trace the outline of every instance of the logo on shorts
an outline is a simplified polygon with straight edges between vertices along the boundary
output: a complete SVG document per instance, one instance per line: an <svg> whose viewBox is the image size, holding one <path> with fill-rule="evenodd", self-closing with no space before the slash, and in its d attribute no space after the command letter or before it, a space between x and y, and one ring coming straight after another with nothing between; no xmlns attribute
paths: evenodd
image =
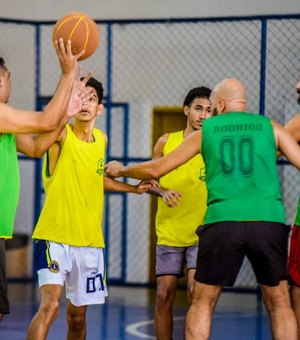
<svg viewBox="0 0 300 340"><path fill-rule="evenodd" d="M59 271L59 265L57 261L53 261L53 259L49 264L49 270L54 273L58 273Z"/></svg>

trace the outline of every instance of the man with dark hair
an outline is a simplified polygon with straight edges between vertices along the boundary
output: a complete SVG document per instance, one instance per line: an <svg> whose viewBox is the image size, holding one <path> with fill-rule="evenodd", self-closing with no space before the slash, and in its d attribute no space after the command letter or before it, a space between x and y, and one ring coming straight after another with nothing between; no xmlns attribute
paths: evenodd
<svg viewBox="0 0 300 340"><path fill-rule="evenodd" d="M185 266L187 270L187 297L190 302L194 285L194 278L198 247L198 238L196 234L197 227L202 224L206 208L207 193L205 182L205 169L202 157L199 153L188 162L159 179L160 188L152 188L147 192L158 195L158 206L156 220L157 245L156 252L156 269L157 285L155 311L155 326L157 339L171 339L173 331L173 318L172 311L179 278L185 275L183 271ZM171 152L178 146L194 131L201 129L203 121L211 115L211 106L209 100L211 90L205 87L196 87L189 91L184 100L183 107L183 112L187 118L185 129L177 132L166 133L158 139L153 152L153 159L157 159Z"/></svg>
<svg viewBox="0 0 300 340"><path fill-rule="evenodd" d="M207 88L208 87L200 86L202 87L197 87L190 90L186 96L183 103L183 107L187 106L190 107L193 102L195 98L200 98L209 99L211 93L211 89Z"/></svg>
<svg viewBox="0 0 300 340"><path fill-rule="evenodd" d="M56 129L66 112L74 82L75 70L78 58L84 53L84 51L74 56L71 51L71 42L69 41L66 48L62 39L55 42L55 46L61 69L61 77L55 94L52 99L42 112L28 111L14 108L8 104L11 91L11 87L10 72L2 57L0 59L0 160L0 321L3 315L9 313L9 305L7 295L7 290L5 268L5 245L4 240L12 237L14 220L18 202L20 185L17 152L24 148L22 134L45 132L52 131ZM77 99L81 102L80 95ZM36 139L38 145L39 139Z"/></svg>
<svg viewBox="0 0 300 340"><path fill-rule="evenodd" d="M146 183L135 185L131 185L113 180L104 176L105 153L107 141L106 133L94 128L96 119L105 110L102 103L103 95L103 85L93 77L86 82L86 88L90 90L90 95L74 118L74 124L67 124L57 136L56 141L50 136L52 144L45 156L42 175L46 194L45 202L33 234L35 241L35 255L41 297L40 306L29 326L27 340L41 340L46 339L50 327L58 313L64 285L68 302L67 307L68 339L86 339L86 315L88 304L103 304L107 295L106 274L104 256L104 239L101 226L102 220L104 197L104 191L117 191L141 194L151 186Z"/></svg>
<svg viewBox="0 0 300 340"><path fill-rule="evenodd" d="M92 77L91 77L86 84L86 88L87 87L93 88L96 92L98 99L98 103L101 104L103 99L103 93L104 91L102 83L100 82L96 79ZM84 77L81 77L80 80L83 81L84 81Z"/></svg>
<svg viewBox="0 0 300 340"><path fill-rule="evenodd" d="M233 286L246 255L253 266L257 281L261 288L266 308L270 318L273 339L297 340L297 324L290 302L287 280L287 256L289 229L285 224L285 218L276 163L277 149L293 164L300 170L300 148L287 130L277 123L264 116L245 112L247 103L246 87L238 79L225 79L214 88L210 98L214 117L205 121L201 131L195 131L173 152L161 158L132 166L123 166L114 161L107 164L105 173L112 177L130 177L140 179L149 179L162 176L189 160L197 154L202 153L206 171L206 182L208 193L207 209L204 226L198 229L199 243L195 284L191 305L187 314L185 334L187 339L210 339L212 316L223 286Z"/></svg>

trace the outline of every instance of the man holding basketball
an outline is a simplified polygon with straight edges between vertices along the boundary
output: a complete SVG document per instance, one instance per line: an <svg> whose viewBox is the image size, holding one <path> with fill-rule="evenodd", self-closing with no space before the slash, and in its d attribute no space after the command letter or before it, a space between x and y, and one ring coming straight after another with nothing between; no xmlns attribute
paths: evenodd
<svg viewBox="0 0 300 340"><path fill-rule="evenodd" d="M159 179L160 187L151 189L146 192L158 195L158 207L156 217L156 232L157 236L156 259L156 271L157 285L155 309L155 327L157 339L171 339L173 331L173 318L172 311L179 278L183 276L185 264L187 269L187 296L190 303L194 284L194 276L196 268L198 245L198 238L196 234L197 227L202 224L206 210L207 192L205 182L205 169L202 157L199 153L186 163ZM183 110L187 118L185 130L171 133L166 133L158 139L153 152L153 159L157 159L169 153L184 141L193 131L201 129L203 121L211 115L211 105L209 101L211 90L205 87L198 87L190 90L184 99Z"/></svg>
<svg viewBox="0 0 300 340"><path fill-rule="evenodd" d="M62 71L60 80L55 94L42 113L38 112L15 109L8 104L11 88L10 72L2 57L0 60L0 159L1 157L0 166L0 321L3 315L9 313L9 305L7 295L7 291L5 267L5 239L12 238L14 220L19 197L19 169L17 156L18 140L17 134L48 132L56 129L66 112L70 96L74 81L75 70L78 58L82 55L84 51L74 56L71 51L71 42L68 42L66 49L62 39L55 43L55 47Z"/></svg>
<svg viewBox="0 0 300 340"><path fill-rule="evenodd" d="M113 191L130 192L140 194L149 189L150 184L145 183L135 186L113 180L104 176L105 153L107 141L106 133L94 128L96 119L103 111L104 107L102 103L103 93L102 83L91 77L85 85L92 93L75 116L73 125L67 125L58 135L55 141L50 138L53 144L45 155L43 170L43 179L46 195L45 202L33 235L35 241L35 256L41 296L40 306L38 311L30 323L27 336L27 340L39 340L46 339L50 327L58 313L64 285L68 302L67 307L68 339L86 339L86 315L88 304L103 304L107 295L106 274L104 257L104 240L101 226L102 222L104 195L104 190Z"/></svg>
<svg viewBox="0 0 300 340"><path fill-rule="evenodd" d="M203 123L202 130L193 132L180 146L171 153L159 159L132 166L125 167L116 162L107 163L106 170L107 175L114 177L122 176L142 179L157 178L169 172L201 152L206 168L206 181L208 193L208 205L205 217L205 225L198 230L199 238L199 247L195 279L196 281L191 303L186 320L186 339L208 339L211 332L212 315L223 286L232 286L234 283L245 256L250 260L262 292L270 319L273 339L297 340L297 323L290 303L287 280L287 253L289 229L285 224L285 219L276 164L277 148L293 164L300 170L300 148L288 131L277 123L262 115L246 113L247 96L245 86L236 79L226 79L215 87L210 98L214 116Z"/></svg>

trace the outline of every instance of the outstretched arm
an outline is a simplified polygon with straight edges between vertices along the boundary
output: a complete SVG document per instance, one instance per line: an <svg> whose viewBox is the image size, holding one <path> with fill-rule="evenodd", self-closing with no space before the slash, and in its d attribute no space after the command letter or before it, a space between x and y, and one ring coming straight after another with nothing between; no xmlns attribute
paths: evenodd
<svg viewBox="0 0 300 340"><path fill-rule="evenodd" d="M37 134L39 135L21 134L16 135L17 146L17 150L25 154L30 157L37 158L41 157L50 147L54 142L63 138L65 125L66 125L70 118L80 111L84 102L89 98L91 89L85 87L87 82L91 76L91 72L89 72L85 78L81 81L80 81L82 70L79 66L77 74L77 79L75 80L68 106L67 110L57 129L52 132Z"/></svg>
<svg viewBox="0 0 300 340"><path fill-rule="evenodd" d="M139 184L135 185L131 185L127 183L118 181L108 177L104 176L104 189L105 191L116 192L133 193L138 194L142 194L148 190L152 185L150 182L140 182Z"/></svg>
<svg viewBox="0 0 300 340"><path fill-rule="evenodd" d="M19 110L12 107L4 103L0 103L0 133L35 133L51 131L57 128L66 111L74 81L75 71L78 58L85 52L83 51L76 55L73 55L71 51L71 42L67 41L67 47L65 48L63 40L60 37L59 42L55 42L56 51L58 56L62 72L56 92L52 99L42 112Z"/></svg>
<svg viewBox="0 0 300 340"><path fill-rule="evenodd" d="M198 153L201 152L202 131L195 131L186 138L180 146L170 153L165 156L158 159L153 160L135 165L129 166L121 166L120 163L113 161L109 162L105 167L106 174L110 177L116 178L117 177L129 177L139 179L149 179L158 178L162 176L186 162L193 157Z"/></svg>

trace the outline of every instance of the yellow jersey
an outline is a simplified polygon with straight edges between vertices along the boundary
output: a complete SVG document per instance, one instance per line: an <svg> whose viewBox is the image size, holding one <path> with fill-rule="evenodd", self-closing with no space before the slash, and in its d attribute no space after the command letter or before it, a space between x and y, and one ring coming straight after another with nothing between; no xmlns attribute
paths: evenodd
<svg viewBox="0 0 300 340"><path fill-rule="evenodd" d="M68 244L68 245L75 246L104 247L104 240L101 226L102 222L104 195L104 188L103 179L105 156L105 141L103 133L95 128L93 132L94 141L90 143L85 142L79 139L73 132L71 127L67 124L66 129L67 132L65 140L62 146L61 151L54 173L50 176L47 175L48 163L46 155L43 166L43 180L46 196L43 208L33 234L33 238Z"/></svg>
<svg viewBox="0 0 300 340"><path fill-rule="evenodd" d="M161 187L178 191L182 195L178 206L171 208L166 205L161 197L158 197L158 206L156 218L156 222L157 244L162 245L186 247L192 245L198 242L198 237L195 232L198 226L203 224L205 212L206 212L207 192L205 181L205 166L201 155L198 154L187 162L159 179ZM183 142L183 135L184 131L179 131L174 133L170 133L163 150L163 155L170 153Z"/></svg>

